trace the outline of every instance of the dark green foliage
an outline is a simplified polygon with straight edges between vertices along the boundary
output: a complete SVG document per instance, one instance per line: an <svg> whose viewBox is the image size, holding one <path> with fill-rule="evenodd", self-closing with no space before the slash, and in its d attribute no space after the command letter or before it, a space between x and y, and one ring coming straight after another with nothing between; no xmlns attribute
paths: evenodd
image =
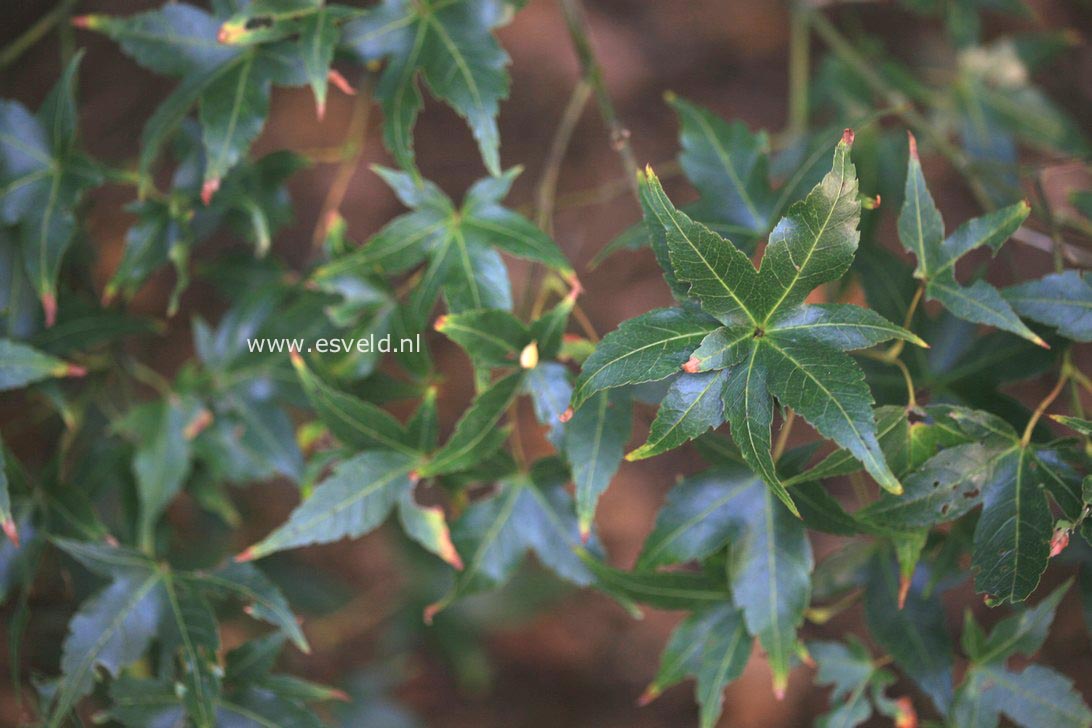
<svg viewBox="0 0 1092 728"><path fill-rule="evenodd" d="M1073 39L1033 33L982 43L982 9L1024 14L1018 0L902 0L900 12L943 20L952 60L945 69L907 67L862 32L853 44L817 9L794 3L795 33L816 33L828 47L810 89L797 77L787 132L769 135L667 92L679 125L679 167L698 201L677 207L650 166L634 180L641 218L595 258L650 245L675 304L638 313L599 339L577 299L586 293L559 243L505 200L522 168L501 165L498 112L509 91L508 58L495 33L524 5L517 0L384 0L361 7L311 0L212 0L207 10L181 1L129 16L78 16L73 25L105 36L138 65L173 85L148 119L129 170L87 156L80 141L77 93L82 53L73 53L35 113L16 100L0 100L0 382L5 430L0 455L0 598L10 604L14 682L27 623L49 631L30 596L38 583L64 582L72 611L56 638L55 680L36 680L35 719L48 727L107 720L126 726L320 726L335 713L349 725L410 721L383 696L397 667L376 684L351 677L353 703L336 712L317 705L350 695L275 670L283 649L311 651L296 613L338 607L289 552L382 532L396 536L398 589L413 610L382 642L429 643L463 666L486 659L463 598L524 599L526 561L575 588L595 589L635 615L644 607L683 612L640 703L692 677L703 728L713 728L724 710L724 688L742 674L757 642L780 698L801 663L830 694L818 726L857 726L876 719L964 726L1092 726L1092 714L1069 676L1035 661L1070 582L1044 596L1039 581L1078 563L1088 613L1092 568L1086 543L1052 563L1074 538L1092 542L1092 424L1084 409L1092 382L1080 368L1092 336L1092 279L1076 237L1089 234L1092 192L1072 191L1065 206L1027 178L1024 146L1087 165L1090 147L1079 126L1031 80ZM273 245L294 216L285 182L309 162L291 150L251 153L279 86L309 87L321 118L332 93L370 93L382 111L383 140L397 168L371 167L406 208L358 246L338 213L321 221L308 264L290 270ZM669 489L635 564L624 569L606 554L594 528L598 502L623 466L688 446L701 456ZM457 202L420 172L412 140L426 90L466 121L487 172ZM163 315L174 316L184 295L223 301L216 325L192 317L192 357L166 378L137 356L165 327L125 309L153 274L169 266L176 279ZM85 206L105 182L134 188L121 260L99 291L91 282ZM954 166L982 209L949 233L939 210L967 205L933 197L908 125ZM267 488L272 479L299 492L284 522L258 532L239 511L237 488ZM563 2L581 61L627 164L632 156L572 7ZM968 611L957 635L949 612L954 596L974 591L1006 612L987 634ZM429 346L450 348L474 376L458 408ZM539 287L515 297L509 272L507 255L546 270ZM423 343L416 351L357 351L350 342L387 335ZM192 253L214 235L246 244L197 266ZM821 625L860 599L863 619L840 637ZM1053 255L1031 265L1013 246L1050 239ZM797 418L819 436L789 448ZM1018 382L1038 377L1044 396L1037 407ZM646 435L633 421L655 404ZM255 350L262 338L292 345Z"/></svg>

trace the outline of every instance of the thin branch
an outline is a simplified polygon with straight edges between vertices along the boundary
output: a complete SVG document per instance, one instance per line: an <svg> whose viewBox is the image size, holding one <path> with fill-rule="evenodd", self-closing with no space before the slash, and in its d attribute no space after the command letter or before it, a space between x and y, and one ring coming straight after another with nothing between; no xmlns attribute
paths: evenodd
<svg viewBox="0 0 1092 728"><path fill-rule="evenodd" d="M806 9L800 7L798 3L792 1L790 9L790 17L788 122L786 131L789 138L799 138L807 131L809 111L808 88L810 77L810 29Z"/></svg>
<svg viewBox="0 0 1092 728"><path fill-rule="evenodd" d="M601 116L610 133L612 146L618 152L629 179L629 184L635 197L639 202L639 191L637 185L637 175L639 167L629 139L630 134L619 119L605 84L602 70L590 41L588 21L581 0L559 0L573 45L583 73L584 80L590 84L595 93Z"/></svg>
<svg viewBox="0 0 1092 728"><path fill-rule="evenodd" d="M44 15L23 33L0 51L0 70L7 68L38 42L57 25L66 19L75 5L77 0L63 0L59 4Z"/></svg>
<svg viewBox="0 0 1092 728"><path fill-rule="evenodd" d="M1027 447L1030 442L1034 429L1041 417L1063 390L1064 386L1071 376L1071 365L1070 365L1067 353L1058 381L1054 388L1049 392L1039 404L1033 413L1027 424L1020 441L1021 447Z"/></svg>
<svg viewBox="0 0 1092 728"><path fill-rule="evenodd" d="M372 104L371 91L371 76L365 75L354 98L353 109L345 139L341 147L341 160L324 200L312 236L312 250L318 250L328 233L331 216L339 209L347 193L349 185L358 167L369 126L370 112Z"/></svg>

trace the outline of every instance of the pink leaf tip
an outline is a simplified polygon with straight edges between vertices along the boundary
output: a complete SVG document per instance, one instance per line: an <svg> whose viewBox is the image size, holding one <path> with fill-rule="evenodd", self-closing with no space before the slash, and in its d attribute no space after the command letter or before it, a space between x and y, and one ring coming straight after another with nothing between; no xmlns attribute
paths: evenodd
<svg viewBox="0 0 1092 728"><path fill-rule="evenodd" d="M912 160L919 160L919 156L916 139L912 132L907 131L909 146L909 153Z"/></svg>
<svg viewBox="0 0 1092 728"><path fill-rule="evenodd" d="M701 360L692 356L682 365L683 371L687 373L699 373L701 366Z"/></svg>
<svg viewBox="0 0 1092 728"><path fill-rule="evenodd" d="M570 405L559 417L559 422L564 423L569 422L572 418L574 414L573 408Z"/></svg>
<svg viewBox="0 0 1092 728"><path fill-rule="evenodd" d="M200 195L203 203L206 207L210 204L213 197L219 189L221 182L220 178L212 178L207 180L203 183Z"/></svg>
<svg viewBox="0 0 1092 728"><path fill-rule="evenodd" d="M327 77L328 81L344 94L351 96L355 96L357 92L340 72L334 69L330 69Z"/></svg>
<svg viewBox="0 0 1092 728"><path fill-rule="evenodd" d="M45 324L47 328L51 327L56 323L57 307L57 302L55 294L51 292L46 292L41 295L41 303L43 308L45 319Z"/></svg>
<svg viewBox="0 0 1092 728"><path fill-rule="evenodd" d="M848 146L854 144L855 135L854 131L850 128L846 128L843 132L842 138L842 142Z"/></svg>
<svg viewBox="0 0 1092 728"><path fill-rule="evenodd" d="M251 561L255 559L257 555L253 545L234 557L234 561L238 563L243 563Z"/></svg>
<svg viewBox="0 0 1092 728"><path fill-rule="evenodd" d="M1052 558L1060 554L1068 546L1070 539L1070 532L1064 528L1055 532L1050 543L1050 551L1049 556Z"/></svg>
<svg viewBox="0 0 1092 728"><path fill-rule="evenodd" d="M9 517L3 520L2 525L3 530L8 539L16 548L20 548L20 540L17 527L13 519Z"/></svg>
<svg viewBox="0 0 1092 728"><path fill-rule="evenodd" d="M658 698L661 692L655 685L649 685L637 699L636 704L639 707L645 707Z"/></svg>

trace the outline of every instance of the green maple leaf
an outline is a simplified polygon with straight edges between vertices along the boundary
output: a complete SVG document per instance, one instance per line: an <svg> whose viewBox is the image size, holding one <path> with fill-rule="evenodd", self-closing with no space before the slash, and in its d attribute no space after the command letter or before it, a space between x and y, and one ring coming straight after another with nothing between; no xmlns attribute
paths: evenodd
<svg viewBox="0 0 1092 728"><path fill-rule="evenodd" d="M571 267L558 247L545 233L524 217L500 204L521 169L513 168L500 177L486 178L473 185L458 208L436 185L405 173L375 166L376 171L411 211L393 220L360 248L318 269L314 277L320 282L349 272L395 274L407 271L427 260L418 284L412 293L408 306L414 321L422 325L442 291L449 313L459 313L486 308L510 309L512 304L511 289L505 264L495 248L513 255L539 262L564 272L571 272Z"/></svg>
<svg viewBox="0 0 1092 728"><path fill-rule="evenodd" d="M74 57L35 116L17 101L0 101L0 224L18 226L19 247L26 276L41 302L47 326L52 326L56 317L57 279L63 259L77 232L76 210L85 192L101 183L102 175L97 166L76 149L77 113L75 96L77 75L82 57L81 53Z"/></svg>
<svg viewBox="0 0 1092 728"><path fill-rule="evenodd" d="M704 372L730 370L720 392L733 437L747 463L760 475L795 514L796 508L777 474L771 453L771 428L774 397L807 419L818 431L852 453L884 488L898 493L901 486L884 459L877 440L870 393L860 369L845 352L899 337L924 346L920 339L869 310L847 304L806 305L805 298L818 284L839 278L848 269L857 246L860 211L855 170L849 157L852 135L848 130L835 151L832 169L805 199L794 204L774 229L759 270L734 244L674 208L651 169L641 179L642 200L649 225L662 227L673 274L700 306L704 315L686 308L653 312L628 322L606 337L585 364L573 396L576 410L599 389L667 378L682 364L685 378ZM674 444L723 420L718 407L708 404L709 390L700 383L678 383L653 425L651 443L633 457L647 456L663 449L658 443Z"/></svg>
<svg viewBox="0 0 1092 728"><path fill-rule="evenodd" d="M638 559L638 569L645 569L706 558L731 543L728 572L734 603L741 609L749 632L757 637L766 651L774 674L775 689L782 691L795 654L796 634L809 599L813 559L804 524L784 509L759 477L740 465L717 468L685 480L672 490Z"/></svg>
<svg viewBox="0 0 1092 728"><path fill-rule="evenodd" d="M729 602L697 611L685 620L676 628L662 654L658 672L639 700L639 705L645 705L666 689L690 676L696 679L695 693L701 707L699 725L703 728L713 728L722 712L724 687L741 675L750 656L751 642L740 611Z"/></svg>
<svg viewBox="0 0 1092 728"><path fill-rule="evenodd" d="M272 85L301 85L309 81L302 51L295 39L257 45L231 45L220 33L225 17L217 17L186 3L170 3L159 9L123 18L100 15L84 16L76 20L79 27L101 32L116 41L137 63L154 72L183 79L149 119L142 134L141 171L149 173L163 145L196 104L206 156L201 196L207 205L217 191L224 176L243 159L266 122Z"/></svg>
<svg viewBox="0 0 1092 728"><path fill-rule="evenodd" d="M1069 270L1059 273L1048 274L1042 278L1014 285L1001 292L1004 297L1020 315L1056 328L1061 335L1078 342L1092 342L1092 274Z"/></svg>
<svg viewBox="0 0 1092 728"><path fill-rule="evenodd" d="M383 108L385 117L384 140L401 167L415 169L412 130L424 102L418 86L418 77L422 77L433 94L448 104L467 121L477 141L487 169L494 175L500 175L499 136L496 120L500 101L508 96L509 79L505 68L509 60L493 34L494 29L508 19L510 11L500 0L385 0L362 16L346 25L342 44L366 63L387 61L375 91Z"/></svg>
<svg viewBox="0 0 1092 728"><path fill-rule="evenodd" d="M1024 324L996 288L981 279L968 286L961 285L955 278L955 267L960 258L972 250L986 245L995 254L1026 218L1030 210L1026 202L1022 201L966 222L948 236L944 236L944 222L926 185L914 139L911 134L904 202L898 220L899 239L903 246L918 258L914 276L923 281L926 299L939 301L950 312L963 319L1012 332L1046 348L1047 344Z"/></svg>

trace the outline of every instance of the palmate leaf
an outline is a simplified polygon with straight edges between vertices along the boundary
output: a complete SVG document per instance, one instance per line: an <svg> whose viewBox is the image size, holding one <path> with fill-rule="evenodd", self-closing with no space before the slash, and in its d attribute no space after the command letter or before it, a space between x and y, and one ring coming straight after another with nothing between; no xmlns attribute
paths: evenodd
<svg viewBox="0 0 1092 728"><path fill-rule="evenodd" d="M859 307L844 305L807 306L803 301L816 285L838 278L850 267L857 245L860 210L854 166L849 157L853 134L848 129L835 151L832 170L802 201L792 205L773 231L759 270L731 243L674 208L651 169L641 179L641 196L648 220L663 229L672 274L719 326L685 308L655 311L625 323L604 339L583 369L574 392L573 407L578 410L597 390L665 378L681 363L686 374L725 370L720 397L735 441L744 458L795 514L796 508L780 481L770 452L774 397L804 417L823 435L849 451L884 488L897 493L901 488L878 447L871 395L860 370L843 351L867 347L895 337L924 345L918 337ZM659 442L680 442L719 423L717 408L709 403L709 391L679 383L662 409L646 452L662 452ZM706 332L696 349L693 341Z"/></svg>
<svg viewBox="0 0 1092 728"><path fill-rule="evenodd" d="M133 408L117 425L120 431L136 443L132 461L132 471L136 478L141 507L138 532L144 544L152 543L155 524L185 483L192 466L192 439L206 425L210 414L196 398L186 395L153 401Z"/></svg>
<svg viewBox="0 0 1092 728"><path fill-rule="evenodd" d="M576 507L581 535L589 534L598 499L608 486L622 459L623 449L631 431L632 409L629 394L616 391L600 391L566 423L564 438L564 453L571 466L572 476L576 489Z"/></svg>
<svg viewBox="0 0 1092 728"><path fill-rule="evenodd" d="M417 77L423 78L432 94L445 102L467 121L479 146L486 167L492 175L500 175L499 138L496 120L500 101L508 96L509 79L505 68L509 59L493 35L493 30L507 19L510 11L501 0L426 0L422 2L407 0L385 0L345 27L342 45L366 63L387 61L375 90L385 114L384 140L400 166L406 169L414 169L412 129L423 102Z"/></svg>
<svg viewBox="0 0 1092 728"><path fill-rule="evenodd" d="M314 95L319 119L324 117L330 70L336 48L341 38L343 23L362 14L357 9L341 5L330 5L312 0L271 0L253 2L243 7L220 26L218 37L222 42L238 45L250 45L273 42L292 37L296 38L308 82Z"/></svg>
<svg viewBox="0 0 1092 728"><path fill-rule="evenodd" d="M1056 328L1061 335L1078 342L1092 342L1092 274L1070 270L1060 273L1049 274L1040 279L1018 284L1005 289L1002 294L1018 313L1025 317Z"/></svg>
<svg viewBox="0 0 1092 728"><path fill-rule="evenodd" d="M1002 713L1022 728L1035 728L1046 725L1085 727L1092 725L1092 714L1069 678L1045 666L1031 665L1018 672L1000 665L992 664L975 667L965 680L952 707L951 718L954 724L971 728L998 728Z"/></svg>
<svg viewBox="0 0 1092 728"><path fill-rule="evenodd" d="M459 208L435 184L419 180L406 173L375 166L376 171L412 211L393 220L360 248L319 268L314 275L319 283L349 272L394 274L408 270L427 260L420 282L411 295L409 309L415 326L422 328L439 295L443 294L449 313L454 314L487 308L511 309L512 297L507 271L497 249L515 256L542 263L563 272L571 272L571 267L558 247L546 234L524 217L500 204L521 169L513 168L500 177L483 179L471 187Z"/></svg>
<svg viewBox="0 0 1092 728"><path fill-rule="evenodd" d="M808 651L818 666L815 683L829 685L833 688L830 699L832 710L817 719L816 724L819 728L851 728L867 721L873 715L873 703L883 711L889 712L889 702L883 695L884 689L895 681L895 675L879 667L872 660L867 648L851 636L847 644L835 642L814 642L807 645Z"/></svg>
<svg viewBox="0 0 1092 728"><path fill-rule="evenodd" d="M939 594L934 591L928 594L924 593L925 572L918 572L917 577L905 590L898 577L899 570L889 548L881 548L874 553L867 567L865 590L865 614L871 635L894 659L898 667L918 684L941 711L946 711L952 702L953 650Z"/></svg>
<svg viewBox="0 0 1092 728"><path fill-rule="evenodd" d="M581 544L571 496L565 490L565 471L556 460L546 460L536 464L531 473L514 476L499 482L496 493L469 506L452 528L452 538L465 566L447 594L426 609L425 620L430 623L434 616L461 596L495 588L506 582L529 550L533 551L541 563L559 576L577 585L587 586L596 579L576 553Z"/></svg>
<svg viewBox="0 0 1092 728"><path fill-rule="evenodd" d="M82 52L72 59L35 116L17 101L0 101L0 222L18 227L23 264L28 278L44 309L47 326L52 326L56 317L56 282L62 261L77 232L75 213L85 191L101 184L102 176L97 166L76 150L77 120L75 92Z"/></svg>
<svg viewBox="0 0 1092 728"><path fill-rule="evenodd" d="M219 629L206 597L229 593L241 596L253 605L252 614L276 623L302 647L307 645L281 593L250 565L231 565L212 573L176 571L128 548L54 538L56 545L95 574L111 579L110 585L85 601L69 624L69 633L63 645L61 662L62 676L47 725L62 726L79 699L92 690L98 667L117 679L121 670L144 655L153 639L158 638L169 673L159 675L165 680L177 679L185 688L171 692L178 716L185 714L193 725L209 728L220 724L217 713L222 700L217 652L220 644Z"/></svg>
<svg viewBox="0 0 1092 728"><path fill-rule="evenodd" d="M18 389L33 383L53 378L82 376L86 373L83 368L63 361L26 344L6 339L0 338L0 391Z"/></svg>
<svg viewBox="0 0 1092 728"><path fill-rule="evenodd" d="M790 513L758 476L741 466L724 466L684 480L670 493L638 560L639 569L703 559L728 544L730 561L728 570L734 603L743 611L748 631L757 637L767 653L774 676L775 691L783 691L796 651L796 629L803 620L803 612L808 603L813 559L804 524Z"/></svg>
<svg viewBox="0 0 1092 728"><path fill-rule="evenodd" d="M695 694L701 707L699 725L703 728L713 728L722 712L724 687L741 675L750 655L752 645L740 611L729 602L697 611L677 626L661 656L660 666L655 678L642 695L638 703L643 705L654 699L664 690L689 676L696 678Z"/></svg>
<svg viewBox="0 0 1092 728"><path fill-rule="evenodd" d="M220 41L220 27L224 20L186 3L169 3L159 9L122 18L99 15L82 16L78 26L103 33L117 42L125 53L141 65L157 73L182 77L182 81L149 119L142 134L141 170L149 173L163 145L196 103L206 156L202 192L206 204L212 199L225 175L244 158L263 127L268 113L272 85L299 85L308 82L300 47L294 40L265 45L235 46Z"/></svg>
<svg viewBox="0 0 1092 728"><path fill-rule="evenodd" d="M340 463L316 489L313 494L292 512L287 521L265 538L236 557L236 561L250 561L285 549L314 544L329 543L345 537L356 538L375 529L385 520L404 492L412 490L413 482L410 473L420 459L403 453L373 450L363 452Z"/></svg>
<svg viewBox="0 0 1092 728"><path fill-rule="evenodd" d="M1020 202L966 222L945 238L944 222L926 185L914 139L911 134L904 202L898 220L899 239L904 248L915 255L918 263L913 275L924 283L926 299L939 300L944 307L960 318L1012 332L1044 347L1046 343L1024 324L998 290L982 279L965 288L955 279L955 267L961 257L972 250L986 245L994 254L1027 217L1030 209L1026 202Z"/></svg>

